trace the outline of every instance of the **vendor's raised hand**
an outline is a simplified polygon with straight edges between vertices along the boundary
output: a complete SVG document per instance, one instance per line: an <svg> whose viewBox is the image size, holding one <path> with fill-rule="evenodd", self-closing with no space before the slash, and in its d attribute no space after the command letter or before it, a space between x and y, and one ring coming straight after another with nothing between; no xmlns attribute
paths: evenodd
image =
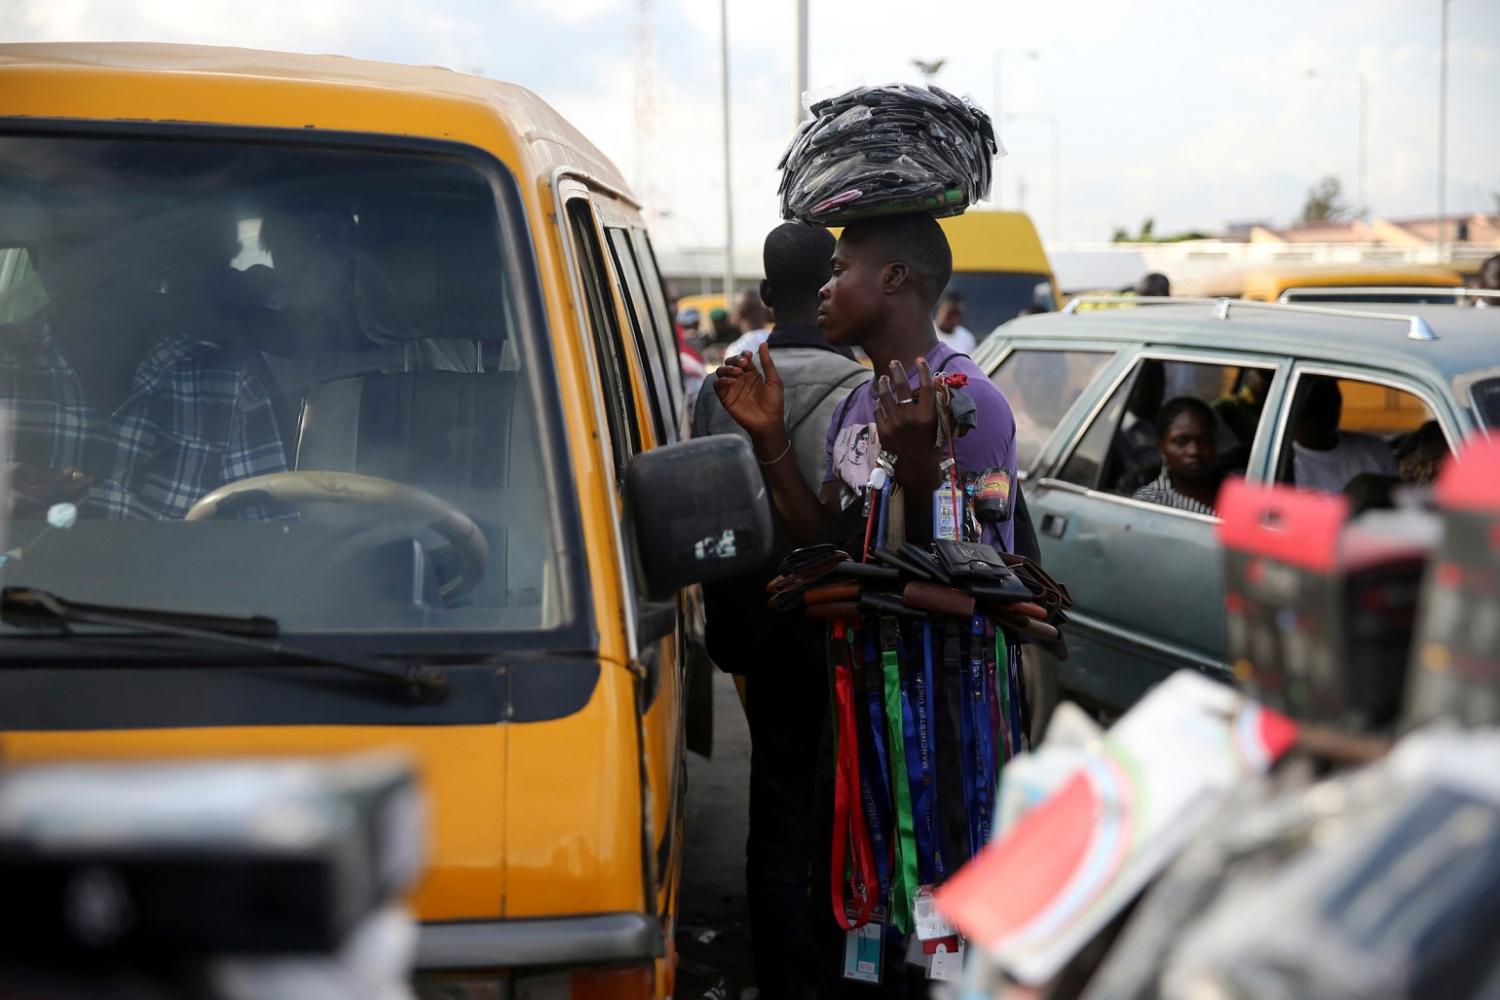
<svg viewBox="0 0 1500 1000"><path fill-rule="evenodd" d="M930 489L936 476L937 456L935 445L938 418L933 377L924 357L917 360L919 380L915 392L909 390L906 372L899 361L891 362L888 375L882 376L877 383L875 416L881 449L897 455L896 478L904 485Z"/></svg>
<svg viewBox="0 0 1500 1000"><path fill-rule="evenodd" d="M779 376L768 345L762 344L759 350L761 370L757 369L748 352L725 360L725 364L716 370L714 388L716 395L731 417L747 431L760 450L785 438L784 405L784 386Z"/></svg>

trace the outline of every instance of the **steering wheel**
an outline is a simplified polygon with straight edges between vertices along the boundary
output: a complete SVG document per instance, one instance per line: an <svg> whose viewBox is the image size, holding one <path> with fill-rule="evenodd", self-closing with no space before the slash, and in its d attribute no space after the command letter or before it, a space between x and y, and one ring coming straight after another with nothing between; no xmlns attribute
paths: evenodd
<svg viewBox="0 0 1500 1000"><path fill-rule="evenodd" d="M460 577L442 589L448 598L468 591L480 581L488 566L489 548L486 538L474 522L458 508L426 491L383 478L337 471L285 471L252 477L226 484L200 498L185 515L185 521L212 520L231 500L253 494L296 506L311 502L332 502L364 507L385 507L403 511L427 522L430 527L452 545L460 560Z"/></svg>

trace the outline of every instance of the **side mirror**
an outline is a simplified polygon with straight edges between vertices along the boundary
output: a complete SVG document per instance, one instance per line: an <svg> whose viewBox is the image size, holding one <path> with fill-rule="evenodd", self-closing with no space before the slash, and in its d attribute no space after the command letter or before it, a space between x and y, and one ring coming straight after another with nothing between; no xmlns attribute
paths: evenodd
<svg viewBox="0 0 1500 1000"><path fill-rule="evenodd" d="M742 574L763 564L770 554L773 526L768 491L748 442L734 435L718 435L672 444L639 454L631 461L625 476L626 511L633 529L639 564L644 574L647 591L653 599L664 599L683 587Z"/></svg>

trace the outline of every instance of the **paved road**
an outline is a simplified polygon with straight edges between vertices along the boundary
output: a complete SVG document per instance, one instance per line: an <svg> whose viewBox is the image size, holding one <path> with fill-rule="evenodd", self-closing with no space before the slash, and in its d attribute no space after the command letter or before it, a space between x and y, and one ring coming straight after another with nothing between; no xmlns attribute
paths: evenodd
<svg viewBox="0 0 1500 1000"><path fill-rule="evenodd" d="M753 984L744 883L745 845L748 811L749 738L743 712L730 676L714 671L714 754L711 760L689 754L685 853L677 942L680 958L675 994L679 1000L741 1000Z"/></svg>

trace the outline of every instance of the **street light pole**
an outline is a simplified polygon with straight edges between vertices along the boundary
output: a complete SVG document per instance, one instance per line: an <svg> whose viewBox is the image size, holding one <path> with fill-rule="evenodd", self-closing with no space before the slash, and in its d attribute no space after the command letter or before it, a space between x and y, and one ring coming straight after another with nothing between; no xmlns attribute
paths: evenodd
<svg viewBox="0 0 1500 1000"><path fill-rule="evenodd" d="M1002 97L1003 89L1003 56L1008 55L1017 55L1032 61L1039 59L1039 51L1031 49L999 49L994 51L994 104L992 116L997 140L1004 149L1001 131L1001 124L1004 117ZM997 208L1003 208L1003 156L994 163L993 202Z"/></svg>
<svg viewBox="0 0 1500 1000"><path fill-rule="evenodd" d="M1438 222L1437 232L1439 261L1446 260L1447 254L1446 192L1447 124L1448 30L1449 0L1441 0L1441 28L1438 133L1438 188L1437 192Z"/></svg>
<svg viewBox="0 0 1500 1000"><path fill-rule="evenodd" d="M723 289L727 304L733 295L734 283L734 247L732 191L730 94L729 87L729 47L727 25L727 0L720 0L721 28L721 93L723 136L724 211L725 223L725 236L723 266Z"/></svg>
<svg viewBox="0 0 1500 1000"><path fill-rule="evenodd" d="M1357 143L1358 151L1357 196L1359 212L1363 215L1368 213L1369 206L1367 190L1367 115L1368 103L1367 78L1365 74L1356 72L1329 72L1310 68L1305 73L1309 79L1332 80L1352 80L1356 82L1359 106Z"/></svg>
<svg viewBox="0 0 1500 1000"><path fill-rule="evenodd" d="M794 0L794 48L792 72L792 123L794 135L806 116L806 112L802 105L802 96L808 88L809 64L808 34L809 24L809 0Z"/></svg>

